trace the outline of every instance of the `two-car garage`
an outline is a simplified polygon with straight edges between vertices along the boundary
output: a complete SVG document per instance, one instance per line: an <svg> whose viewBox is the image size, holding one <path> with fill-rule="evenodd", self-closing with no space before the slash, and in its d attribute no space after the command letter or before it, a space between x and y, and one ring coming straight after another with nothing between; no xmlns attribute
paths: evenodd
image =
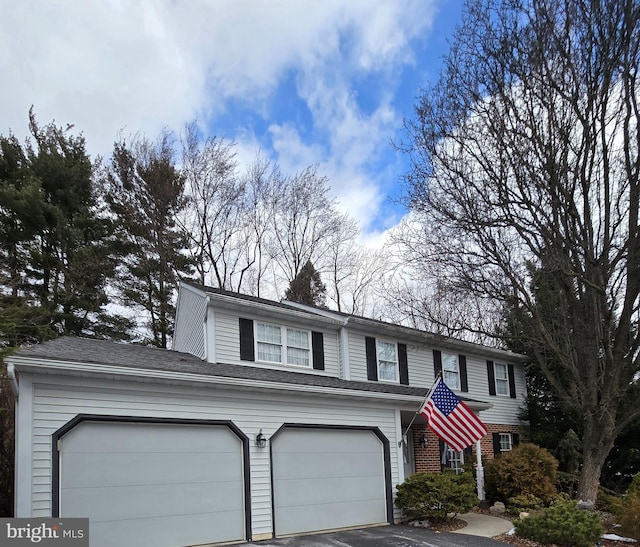
<svg viewBox="0 0 640 547"><path fill-rule="evenodd" d="M91 546L147 545L175 547L251 539L251 517L249 475L249 440L232 422L208 422L184 420L163 420L82 415L75 418L54 434L54 488L54 516L90 517ZM279 536L332 529L392 522L391 485L388 441L377 428L285 425L270 438L272 514L274 535Z"/></svg>

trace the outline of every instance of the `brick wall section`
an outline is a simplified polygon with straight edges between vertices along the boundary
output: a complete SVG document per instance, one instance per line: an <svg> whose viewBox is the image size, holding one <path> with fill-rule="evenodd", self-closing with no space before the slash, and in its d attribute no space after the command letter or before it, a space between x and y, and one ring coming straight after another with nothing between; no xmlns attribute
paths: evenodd
<svg viewBox="0 0 640 547"><path fill-rule="evenodd" d="M415 460L415 472L431 472L440 471L440 458L438 437L425 425L413 425L414 454ZM422 446L423 439L426 446Z"/></svg>
<svg viewBox="0 0 640 547"><path fill-rule="evenodd" d="M425 425L414 424L412 428L413 432L414 451L415 459L415 472L435 472L440 471L441 465L440 466L439 438ZM487 459L493 459L493 446L492 433L520 433L520 428L516 425L486 424L489 433L481 440L481 448L483 456ZM423 437L425 442L426 446L422 447L422 441ZM474 463L475 461L475 449L474 451Z"/></svg>

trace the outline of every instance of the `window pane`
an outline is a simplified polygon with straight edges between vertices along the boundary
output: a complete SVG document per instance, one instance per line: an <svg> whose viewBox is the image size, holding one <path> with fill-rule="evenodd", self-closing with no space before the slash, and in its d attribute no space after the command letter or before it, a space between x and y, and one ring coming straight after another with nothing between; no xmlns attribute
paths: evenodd
<svg viewBox="0 0 640 547"><path fill-rule="evenodd" d="M258 354L258 360L279 363L282 361L281 356L281 346L262 342L258 342L257 346Z"/></svg>
<svg viewBox="0 0 640 547"><path fill-rule="evenodd" d="M500 447L501 451L510 451L512 448L511 438L511 434L500 434Z"/></svg>
<svg viewBox="0 0 640 547"><path fill-rule="evenodd" d="M309 349L309 340L308 331L293 329L287 329L287 345L292 346L298 348L302 348Z"/></svg>
<svg viewBox="0 0 640 547"><path fill-rule="evenodd" d="M378 380L397 381L396 374L397 365L396 350L396 345L397 344L383 341L377 341L378 367Z"/></svg>
<svg viewBox="0 0 640 547"><path fill-rule="evenodd" d="M447 446L447 452L448 466L454 469L458 475L464 471L463 467L464 463L464 451L455 451Z"/></svg>
<svg viewBox="0 0 640 547"><path fill-rule="evenodd" d="M266 324L262 323L258 323L257 328L257 340L262 342L266 342L274 344L281 344L281 336L280 327Z"/></svg>
<svg viewBox="0 0 640 547"><path fill-rule="evenodd" d="M378 357L379 361L396 361L396 345L392 343L379 341L377 342L378 352Z"/></svg>
<svg viewBox="0 0 640 547"><path fill-rule="evenodd" d="M309 356L309 350L289 347L287 349L287 364L289 364L308 367L310 363Z"/></svg>
<svg viewBox="0 0 640 547"><path fill-rule="evenodd" d="M496 393L499 395L509 395L508 382L505 380L496 379Z"/></svg>
<svg viewBox="0 0 640 547"><path fill-rule="evenodd" d="M394 362L384 361L379 361L379 379L381 380L396 381L396 364L394 360Z"/></svg>
<svg viewBox="0 0 640 547"><path fill-rule="evenodd" d="M507 366L504 364L496 363L495 366L495 375L496 379L502 379L506 380L508 376L507 375Z"/></svg>
<svg viewBox="0 0 640 547"><path fill-rule="evenodd" d="M458 362L458 357L454 354L442 353L443 380L448 387L452 389L459 389L460 385L459 383Z"/></svg>
<svg viewBox="0 0 640 547"><path fill-rule="evenodd" d="M495 363L494 367L495 373L496 393L499 395L509 395L507 367L505 364Z"/></svg>

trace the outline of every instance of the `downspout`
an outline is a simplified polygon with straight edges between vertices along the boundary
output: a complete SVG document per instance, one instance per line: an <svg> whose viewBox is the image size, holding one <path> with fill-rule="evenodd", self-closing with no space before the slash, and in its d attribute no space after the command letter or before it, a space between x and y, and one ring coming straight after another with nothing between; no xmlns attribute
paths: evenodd
<svg viewBox="0 0 640 547"><path fill-rule="evenodd" d="M7 372L10 382L13 394L16 400L18 400L19 394L19 386L15 370L15 365L11 364L7 364Z"/></svg>

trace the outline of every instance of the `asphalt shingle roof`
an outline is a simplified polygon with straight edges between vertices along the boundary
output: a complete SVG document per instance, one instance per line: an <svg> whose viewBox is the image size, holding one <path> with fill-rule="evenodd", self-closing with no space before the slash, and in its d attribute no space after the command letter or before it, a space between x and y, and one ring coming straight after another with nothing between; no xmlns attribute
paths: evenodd
<svg viewBox="0 0 640 547"><path fill-rule="evenodd" d="M62 337L55 340L20 349L14 356L28 358L89 364L98 364L152 371L181 372L209 377L216 377L246 379L269 383L278 383L324 387L339 390L355 390L367 392L415 396L425 396L428 386L421 388L374 382L351 381L322 375L277 370L249 365L217 364L208 363L190 354L132 344L73 337Z"/></svg>

